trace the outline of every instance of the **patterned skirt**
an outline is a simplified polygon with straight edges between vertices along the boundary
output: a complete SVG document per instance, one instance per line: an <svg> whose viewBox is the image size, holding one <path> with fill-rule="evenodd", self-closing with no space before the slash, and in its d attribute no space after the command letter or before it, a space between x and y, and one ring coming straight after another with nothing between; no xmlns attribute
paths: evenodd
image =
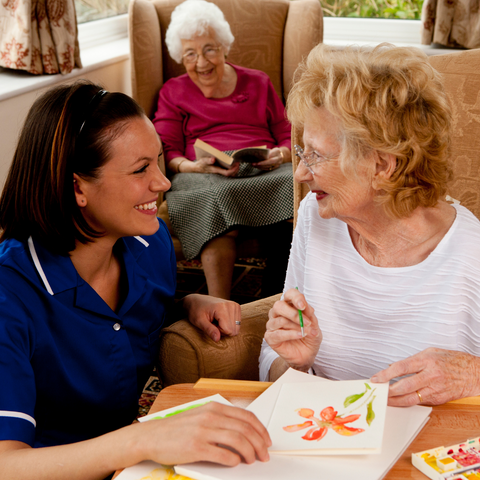
<svg viewBox="0 0 480 480"><path fill-rule="evenodd" d="M242 164L236 177L226 177L216 174L184 173L177 174L173 177L171 190L166 195L169 216L174 230L182 245L184 255L187 260L195 258L207 242L235 227L240 226L256 227L274 224L293 217L293 172L291 163L287 163L272 171L261 171L248 164Z"/></svg>

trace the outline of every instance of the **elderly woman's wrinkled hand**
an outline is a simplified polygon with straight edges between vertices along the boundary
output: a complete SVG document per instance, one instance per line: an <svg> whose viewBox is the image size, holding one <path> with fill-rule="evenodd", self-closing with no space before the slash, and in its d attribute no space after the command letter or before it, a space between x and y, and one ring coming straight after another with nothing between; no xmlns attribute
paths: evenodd
<svg viewBox="0 0 480 480"><path fill-rule="evenodd" d="M291 289L284 293L284 300L277 301L269 312L269 319L266 326L265 340L274 351L279 354L290 367L306 372L313 364L322 340L322 336L314 310L306 301L304 295L295 289ZM305 336L302 338L298 310L302 310Z"/></svg>
<svg viewBox="0 0 480 480"><path fill-rule="evenodd" d="M187 313L188 321L206 333L211 338L216 342L220 340L221 335L235 336L239 333L241 324L241 306L235 302L206 295L192 294L185 297L183 301L183 307Z"/></svg>
<svg viewBox="0 0 480 480"><path fill-rule="evenodd" d="M386 382L398 377L409 375L390 386L389 397L389 406L409 406L419 404L438 405L457 399L480 394L480 358L462 352L433 348L429 348L419 353L394 363L384 370L376 374L371 378L372 382Z"/></svg>
<svg viewBox="0 0 480 480"><path fill-rule="evenodd" d="M190 162L191 164L190 168L192 173L214 173L229 177L234 176L238 173L239 167L239 163L236 162L228 169L215 165L215 161L216 161L214 157L206 157L195 160L194 162Z"/></svg>
<svg viewBox="0 0 480 480"><path fill-rule="evenodd" d="M284 157L280 148L277 147L270 150L267 159L257 163L251 164L256 168L267 171L276 169L282 164L284 163Z"/></svg>

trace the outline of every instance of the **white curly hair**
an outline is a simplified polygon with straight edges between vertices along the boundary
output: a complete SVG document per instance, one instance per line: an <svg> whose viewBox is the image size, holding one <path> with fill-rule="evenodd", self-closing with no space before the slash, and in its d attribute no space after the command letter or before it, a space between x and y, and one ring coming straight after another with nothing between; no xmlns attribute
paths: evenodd
<svg viewBox="0 0 480 480"><path fill-rule="evenodd" d="M223 12L215 4L202 0L187 0L177 6L172 13L171 21L167 30L165 41L171 58L178 63L182 63L182 57L183 53L181 40L189 40L198 35L208 34L209 27L213 30L217 40L223 47L227 55L233 42L234 38L229 25L224 16Z"/></svg>

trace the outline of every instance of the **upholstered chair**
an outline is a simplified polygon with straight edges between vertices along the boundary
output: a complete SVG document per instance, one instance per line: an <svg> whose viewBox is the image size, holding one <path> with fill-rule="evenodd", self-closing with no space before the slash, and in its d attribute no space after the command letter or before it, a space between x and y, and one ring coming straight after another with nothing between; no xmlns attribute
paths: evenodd
<svg viewBox="0 0 480 480"><path fill-rule="evenodd" d="M208 0L220 7L230 25L235 39L227 59L238 65L263 71L268 74L280 98L285 100L291 87L294 72L300 62L314 46L323 40L323 18L319 0ZM172 11L184 0L132 0L129 9L129 23L132 77L132 95L150 117L154 114L160 89L167 79L186 73L184 67L170 58L164 41ZM174 233L169 220L166 201L160 203L158 215L167 223L174 242L177 259L184 259L179 240ZM249 241L246 246L239 245L239 254L243 256L258 256L258 243Z"/></svg>
<svg viewBox="0 0 480 480"><path fill-rule="evenodd" d="M201 377L214 378L227 378L243 380L258 380L258 358L269 310L281 295L277 295L269 298L242 305L242 323L240 334L235 337L223 337L217 344L186 321L180 321L163 330L161 334L159 361L159 375L165 386L177 383L192 383ZM445 88L453 108L453 142L451 156L454 172L454 178L449 191L449 196L459 201L480 219L480 49L431 57L430 62L443 76ZM308 191L308 187L295 183L295 214L301 200ZM302 132L293 130L292 143L302 144ZM299 163L294 160L293 169Z"/></svg>
<svg viewBox="0 0 480 480"><path fill-rule="evenodd" d="M476 215L480 220L480 50L476 49L468 51L430 57L430 61L433 67L442 74L446 91L450 99L453 112L453 122L452 151L451 156L454 173L454 177L448 192L449 196L457 200Z"/></svg>

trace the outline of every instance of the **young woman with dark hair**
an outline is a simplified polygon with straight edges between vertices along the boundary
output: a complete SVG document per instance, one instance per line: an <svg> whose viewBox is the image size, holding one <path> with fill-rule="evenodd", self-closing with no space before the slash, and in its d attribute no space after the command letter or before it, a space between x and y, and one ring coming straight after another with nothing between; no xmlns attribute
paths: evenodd
<svg viewBox="0 0 480 480"><path fill-rule="evenodd" d="M176 284L175 253L165 224L156 218L158 192L166 191L171 184L158 169L160 142L154 128L137 104L125 94L107 92L94 84L83 82L50 90L34 103L26 120L0 202L0 466L0 479L101 479L118 469L149 459L168 465L205 459L234 466L242 457L248 462L267 459L268 433L254 416L243 410L218 404L208 405L165 420L132 425L138 406L138 399L157 353L159 330L169 322ZM200 295L189 295L180 303L190 321L217 341L222 333L235 336L240 327L240 307L235 303Z"/></svg>

